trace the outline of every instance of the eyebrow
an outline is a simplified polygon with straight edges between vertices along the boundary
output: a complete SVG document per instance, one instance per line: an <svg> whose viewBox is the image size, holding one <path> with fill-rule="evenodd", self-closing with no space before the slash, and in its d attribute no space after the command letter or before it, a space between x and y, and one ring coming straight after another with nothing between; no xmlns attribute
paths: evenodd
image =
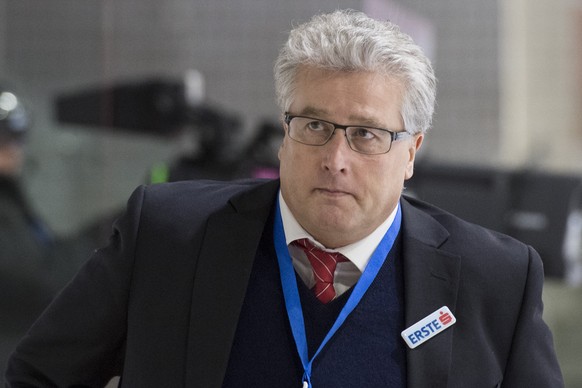
<svg viewBox="0 0 582 388"><path fill-rule="evenodd" d="M309 107L304 108L300 113L301 115L314 116L327 116L328 114L326 110L322 109L320 109L308 106Z"/></svg>
<svg viewBox="0 0 582 388"><path fill-rule="evenodd" d="M371 126L369 127L383 128L386 126L381 123L371 118L360 116L350 116L349 119L350 122L359 123L353 125ZM309 106L305 108L299 113L302 115L310 116L314 116L319 119L321 116L325 117L329 116L328 110L313 107Z"/></svg>

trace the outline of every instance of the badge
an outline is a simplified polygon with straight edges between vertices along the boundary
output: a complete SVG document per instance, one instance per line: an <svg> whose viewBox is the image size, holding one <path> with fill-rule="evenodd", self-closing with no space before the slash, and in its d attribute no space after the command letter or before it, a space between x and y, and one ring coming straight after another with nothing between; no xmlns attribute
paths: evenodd
<svg viewBox="0 0 582 388"><path fill-rule="evenodd" d="M410 348L413 349L455 324L456 319L448 307L444 306L434 312L408 328L400 334Z"/></svg>

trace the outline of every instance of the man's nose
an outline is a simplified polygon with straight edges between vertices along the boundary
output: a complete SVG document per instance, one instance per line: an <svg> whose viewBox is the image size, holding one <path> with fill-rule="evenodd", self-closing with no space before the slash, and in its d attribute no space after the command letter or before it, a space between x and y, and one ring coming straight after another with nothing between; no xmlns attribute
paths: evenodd
<svg viewBox="0 0 582 388"><path fill-rule="evenodd" d="M329 140L323 147L324 156L323 161L323 167L332 173L338 173L345 172L348 166L347 165L348 153L353 152L348 143L347 138L345 135L345 130L337 128L336 129L332 136Z"/></svg>

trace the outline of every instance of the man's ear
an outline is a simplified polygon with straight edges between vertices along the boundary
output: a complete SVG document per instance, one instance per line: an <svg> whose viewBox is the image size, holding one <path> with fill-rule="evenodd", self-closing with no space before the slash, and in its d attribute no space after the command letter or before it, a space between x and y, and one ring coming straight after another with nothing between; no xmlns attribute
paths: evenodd
<svg viewBox="0 0 582 388"><path fill-rule="evenodd" d="M407 164L405 175L405 180L409 179L413 176L414 170L414 165L416 154L421 147L424 139L424 134L420 134L414 135L414 139L410 143L408 151L409 158Z"/></svg>

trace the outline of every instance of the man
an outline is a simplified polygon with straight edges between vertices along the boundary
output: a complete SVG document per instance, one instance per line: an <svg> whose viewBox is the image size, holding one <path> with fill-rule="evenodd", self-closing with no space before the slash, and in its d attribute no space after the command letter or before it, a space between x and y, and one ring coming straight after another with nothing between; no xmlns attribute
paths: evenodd
<svg viewBox="0 0 582 388"><path fill-rule="evenodd" d="M415 156L431 123L435 94L435 80L431 66L419 48L392 24L372 20L357 11L341 11L319 16L293 30L275 65L275 81L286 134L279 151L281 181L187 182L140 187L130 199L126 213L116 223L110 245L98 251L31 330L12 357L7 375L9 386L103 386L112 375L121 374L121 386L134 387L310 387L563 387L550 333L542 319L541 289L544 277L540 258L531 248L512 239L465 222L430 205L401 197L404 181L412 176Z"/></svg>

